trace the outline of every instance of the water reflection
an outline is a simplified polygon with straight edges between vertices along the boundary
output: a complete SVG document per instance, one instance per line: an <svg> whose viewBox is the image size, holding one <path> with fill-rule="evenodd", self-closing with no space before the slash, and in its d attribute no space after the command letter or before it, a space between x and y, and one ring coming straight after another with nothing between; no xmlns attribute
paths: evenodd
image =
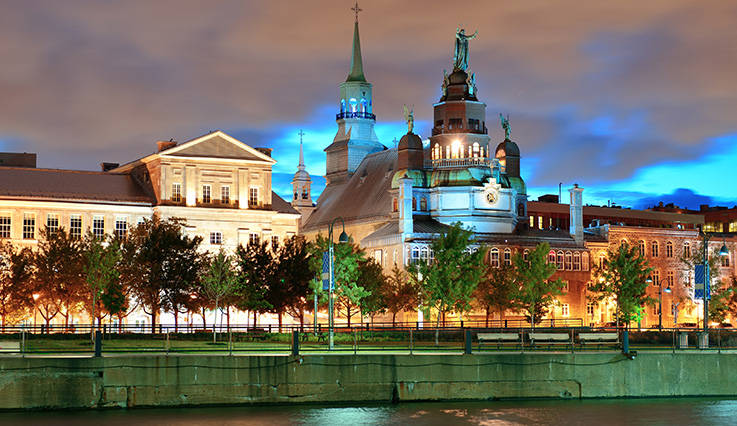
<svg viewBox="0 0 737 426"><path fill-rule="evenodd" d="M134 425L179 426L263 426L293 425L306 426L421 425L440 426L463 425L496 426L505 425L590 425L603 426L624 424L629 426L650 425L719 425L734 424L737 417L737 399L678 398L670 399L520 401L452 403L407 403L395 405L333 406L222 407L218 408L159 409L57 412L0 413L0 425L79 426L130 426Z"/></svg>

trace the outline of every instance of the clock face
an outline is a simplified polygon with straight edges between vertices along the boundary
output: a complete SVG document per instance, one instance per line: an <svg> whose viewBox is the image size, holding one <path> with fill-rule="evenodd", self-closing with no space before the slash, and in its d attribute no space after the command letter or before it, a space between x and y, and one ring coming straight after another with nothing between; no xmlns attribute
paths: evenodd
<svg viewBox="0 0 737 426"><path fill-rule="evenodd" d="M497 196L496 192L492 190L488 190L485 194L486 200L489 204L494 204L497 198Z"/></svg>

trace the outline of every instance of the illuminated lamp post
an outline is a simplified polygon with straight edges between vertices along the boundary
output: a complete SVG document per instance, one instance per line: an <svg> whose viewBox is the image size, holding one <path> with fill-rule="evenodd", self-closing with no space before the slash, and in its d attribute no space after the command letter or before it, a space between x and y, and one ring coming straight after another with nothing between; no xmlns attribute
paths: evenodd
<svg viewBox="0 0 737 426"><path fill-rule="evenodd" d="M328 241L329 245L329 251L328 255L329 259L329 338L329 350L334 349L334 282L334 255L333 228L335 223L339 218L342 222L343 230L339 237L339 243L347 243L349 240L348 236L345 231L345 224L342 217L336 217L329 227Z"/></svg>
<svg viewBox="0 0 737 426"><path fill-rule="evenodd" d="M671 290L670 283L667 288L663 290L662 287L662 283L663 282L659 283L659 324L658 328L662 330L662 295L663 291L666 293L671 293Z"/></svg>
<svg viewBox="0 0 737 426"><path fill-rule="evenodd" d="M38 311L37 304L37 300L39 299L40 295L39 293L33 293L32 295L34 302L34 311L33 309L34 317L34 332L37 326L37 309Z"/></svg>
<svg viewBox="0 0 737 426"><path fill-rule="evenodd" d="M704 331L703 336L703 340L699 346L703 349L707 349L709 345L708 342L708 330L709 318L708 305L710 285L710 275L708 261L708 243L712 237L703 232L703 259L704 277L703 304L704 308L703 323L703 327ZM727 257L729 253L724 235L723 235L723 245L718 254L723 257Z"/></svg>

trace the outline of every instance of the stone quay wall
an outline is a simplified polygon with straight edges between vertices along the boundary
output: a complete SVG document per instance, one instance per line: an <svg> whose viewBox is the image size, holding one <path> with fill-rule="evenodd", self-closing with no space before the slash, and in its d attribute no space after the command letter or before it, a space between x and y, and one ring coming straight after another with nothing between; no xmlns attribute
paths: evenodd
<svg viewBox="0 0 737 426"><path fill-rule="evenodd" d="M194 355L164 356L39 357L0 356L0 410L86 409L254 404L379 402L451 400L491 400L513 398L599 398L699 396L737 396L737 355L726 353L703 353L695 352L641 353L632 360L616 352L584 353L499 353L464 355L447 354L427 355L344 355L338 354L293 356L281 355L246 356Z"/></svg>

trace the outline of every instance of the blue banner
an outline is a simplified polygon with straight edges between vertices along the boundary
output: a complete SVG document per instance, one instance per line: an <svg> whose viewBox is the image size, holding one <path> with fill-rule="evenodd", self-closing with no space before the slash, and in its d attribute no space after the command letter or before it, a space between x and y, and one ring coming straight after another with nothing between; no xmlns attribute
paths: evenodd
<svg viewBox="0 0 737 426"><path fill-rule="evenodd" d="M709 271L708 265L702 264L696 264L694 272L694 299L700 300L704 298L704 293L706 293L707 300L711 300L710 293L710 284L707 279Z"/></svg>
<svg viewBox="0 0 737 426"><path fill-rule="evenodd" d="M330 265L329 252L323 252L322 261L322 276L323 290L329 291L330 287Z"/></svg>

